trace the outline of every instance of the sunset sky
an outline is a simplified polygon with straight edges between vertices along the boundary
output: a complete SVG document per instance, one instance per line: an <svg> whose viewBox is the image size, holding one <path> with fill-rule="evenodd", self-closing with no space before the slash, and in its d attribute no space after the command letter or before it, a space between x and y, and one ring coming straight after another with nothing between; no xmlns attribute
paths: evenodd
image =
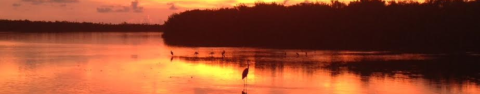
<svg viewBox="0 0 480 94"><path fill-rule="evenodd" d="M331 0L0 0L0 19L22 19L37 20L56 21L54 20L63 21L81 21L94 22L117 23L125 22L136 23L157 23L161 24L166 20L169 15L191 9L219 8L220 7L231 7L241 3L250 4L257 2L273 2L284 3L288 5L294 4L307 1L311 2L322 1L328 2Z"/></svg>

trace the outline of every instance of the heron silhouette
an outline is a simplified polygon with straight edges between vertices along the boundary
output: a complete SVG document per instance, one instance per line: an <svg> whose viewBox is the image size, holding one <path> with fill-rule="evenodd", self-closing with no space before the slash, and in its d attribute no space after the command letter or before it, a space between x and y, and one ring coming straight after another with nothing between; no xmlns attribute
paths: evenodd
<svg viewBox="0 0 480 94"><path fill-rule="evenodd" d="M249 61L247 61L247 68L244 69L242 73L242 80L244 80L244 86L245 88L247 84L247 80L246 77L248 76L249 70Z"/></svg>

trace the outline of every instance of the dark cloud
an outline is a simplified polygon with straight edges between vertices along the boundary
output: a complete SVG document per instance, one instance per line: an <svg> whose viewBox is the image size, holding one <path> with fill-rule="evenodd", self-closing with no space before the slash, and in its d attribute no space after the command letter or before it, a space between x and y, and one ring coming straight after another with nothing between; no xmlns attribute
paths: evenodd
<svg viewBox="0 0 480 94"><path fill-rule="evenodd" d="M105 7L99 7L101 8L97 8L97 12L104 13L111 12L113 10L111 8Z"/></svg>
<svg viewBox="0 0 480 94"><path fill-rule="evenodd" d="M21 0L24 2L28 2L33 4L37 4L50 3L75 3L80 1L78 0Z"/></svg>
<svg viewBox="0 0 480 94"><path fill-rule="evenodd" d="M22 5L18 3L14 3L15 4L11 4L13 5L11 6L18 7Z"/></svg>
<svg viewBox="0 0 480 94"><path fill-rule="evenodd" d="M170 8L168 9L173 10L177 10L179 8L177 7L176 7L175 3L167 3L167 5L170 5Z"/></svg>
<svg viewBox="0 0 480 94"><path fill-rule="evenodd" d="M115 12L129 12L130 11L130 7L123 6L121 7L117 8L119 9L115 9Z"/></svg>
<svg viewBox="0 0 480 94"><path fill-rule="evenodd" d="M48 1L58 3L75 3L80 1L78 0L46 0Z"/></svg>
<svg viewBox="0 0 480 94"><path fill-rule="evenodd" d="M136 1L131 2L131 6L134 12L143 12L143 7L139 6L138 4L139 4L138 0L134 0Z"/></svg>
<svg viewBox="0 0 480 94"><path fill-rule="evenodd" d="M130 6L105 6L99 7L97 8L97 12L102 13L118 12L130 12L130 10L133 10L133 12L137 12L138 13L143 12L143 7L139 6L139 4L138 0L134 0L136 1L132 1Z"/></svg>
<svg viewBox="0 0 480 94"><path fill-rule="evenodd" d="M97 12L103 13L116 12L128 12L130 11L130 7L122 6L105 6L97 8Z"/></svg>

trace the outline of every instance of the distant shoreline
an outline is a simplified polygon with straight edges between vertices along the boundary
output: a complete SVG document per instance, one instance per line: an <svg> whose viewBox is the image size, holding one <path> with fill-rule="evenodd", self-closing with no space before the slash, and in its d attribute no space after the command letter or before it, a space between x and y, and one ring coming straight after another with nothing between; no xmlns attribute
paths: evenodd
<svg viewBox="0 0 480 94"><path fill-rule="evenodd" d="M468 2L460 1L447 1L435 0L424 3L392 2L386 6L385 1L373 0L361 0L351 2L347 4L336 1L331 4L313 3L305 3L289 6L273 3L258 3L252 7L242 5L232 8L227 8L200 10L191 10L172 15L164 25L165 29L163 36L167 45L180 46L225 47L253 47L268 48L291 49L313 49L336 50L369 50L423 52L480 52L480 8L480 0Z"/></svg>
<svg viewBox="0 0 480 94"><path fill-rule="evenodd" d="M163 26L158 24L132 24L128 23L114 24L102 23L80 22L56 21L53 22L49 21L40 21L18 20L4 20L0 19L0 32L131 32L142 31L160 32L163 30Z"/></svg>

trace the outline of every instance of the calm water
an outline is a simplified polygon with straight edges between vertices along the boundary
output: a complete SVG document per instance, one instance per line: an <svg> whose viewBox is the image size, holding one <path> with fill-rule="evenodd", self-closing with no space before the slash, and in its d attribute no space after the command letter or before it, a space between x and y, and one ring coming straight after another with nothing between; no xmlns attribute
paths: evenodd
<svg viewBox="0 0 480 94"><path fill-rule="evenodd" d="M432 79L421 74L409 74L404 71L397 71L385 73L381 72L371 72L367 76L361 71L350 70L345 68L327 66L336 62L345 63L359 63L372 61L388 63L396 61L426 61L436 59L432 54L392 53L381 51L362 52L358 51L295 50L256 49L252 48L231 48L198 47L194 48L182 47L171 47L164 44L160 33L0 33L0 94L129 94L228 94L233 93L240 94L244 91L251 94L480 94L480 85L474 80L451 80L440 78ZM247 61L250 61L250 72L247 78L247 87L244 86L244 82L241 78L242 71L247 67ZM222 50L227 51L224 58L221 54ZM170 51L174 51L174 56L170 56ZM200 55L193 55L197 51ZM209 52L214 52L213 56Z"/></svg>

